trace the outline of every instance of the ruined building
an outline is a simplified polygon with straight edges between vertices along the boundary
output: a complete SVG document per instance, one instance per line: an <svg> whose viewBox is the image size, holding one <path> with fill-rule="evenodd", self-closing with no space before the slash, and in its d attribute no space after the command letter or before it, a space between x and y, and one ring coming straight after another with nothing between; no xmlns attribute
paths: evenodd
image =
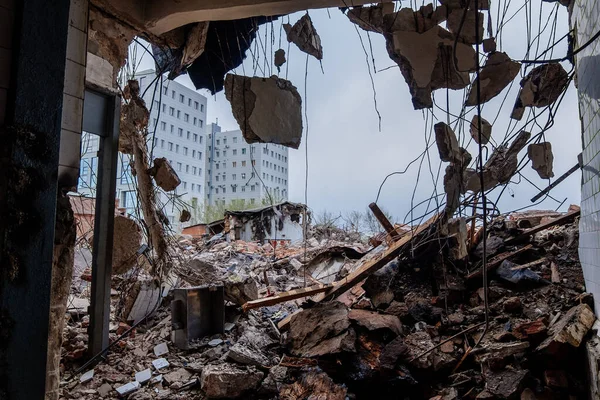
<svg viewBox="0 0 600 400"><path fill-rule="evenodd" d="M565 54L551 55L551 43L528 60L509 53L502 40L503 10L492 2L440 0L414 8L404 3L326 0L260 1L57 0L53 2L0 0L0 250L0 398L10 400L131 397L148 398L386 398L473 399L598 398L600 286L598 278L599 146L598 123L598 0L538 1L571 18ZM186 71L197 89L224 92L247 149L254 146L261 187L287 189L286 147L299 148L305 131L300 83L277 76L253 76L236 69L259 45L259 28L281 22L282 45L261 49L278 69L286 63L290 47L317 63L328 57L310 13L289 19L287 14L317 8L337 8L355 28L381 40L403 78L414 107L432 119L429 145L440 159L440 194L424 214L403 228L393 225L374 204L373 212L384 233L368 245L330 225L310 228L306 209L285 212L274 204L256 214L229 212L222 232L205 241L171 235L169 216L186 223L192 216L184 204L179 215L165 213L160 195L189 186L184 162L166 154L152 153L153 113L144 89L145 79L116 83L135 36L149 41L160 75L172 79ZM571 81L577 83L583 155L566 175L582 173L582 205L559 215L504 214L488 196L496 187L502 192L523 167L532 168L541 180L556 178L541 194L546 195L564 178L552 167L561 150L545 139L556 110ZM78 242L73 210L67 193L88 175L80 165L82 131L97 140L95 215L90 266L74 272ZM129 157L140 213L136 220L115 214L120 153ZM513 83L519 92L507 102L512 109L498 117L516 121L503 137L485 103L503 98ZM217 132L211 129L210 152L216 152L209 185L202 177L201 185L217 187L216 161L232 163ZM286 232L288 222L302 238L300 245L281 244L267 232ZM458 114L439 105L443 92L460 94ZM72 296L89 297L89 307L72 307ZM171 100L190 108L189 100L167 91ZM171 332L185 333L185 343L171 341ZM175 137L187 141L187 128L179 135L173 122ZM543 125L534 115L551 115ZM215 191L212 202L226 200Z"/></svg>

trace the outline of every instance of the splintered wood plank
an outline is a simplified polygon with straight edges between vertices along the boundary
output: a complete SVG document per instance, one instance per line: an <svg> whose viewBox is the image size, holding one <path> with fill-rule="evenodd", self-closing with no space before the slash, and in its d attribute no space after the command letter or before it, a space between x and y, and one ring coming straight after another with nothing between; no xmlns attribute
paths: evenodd
<svg viewBox="0 0 600 400"><path fill-rule="evenodd" d="M580 215L580 210L572 212L548 222L526 230L520 234L512 238L505 240L505 244L510 244L515 242L526 237L554 226L565 224L571 221L576 217Z"/></svg>
<svg viewBox="0 0 600 400"><path fill-rule="evenodd" d="M304 297L307 297L324 292L330 289L332 285L330 284L326 285L320 284L320 285L288 291L275 296L267 297L247 302L242 306L244 313L251 309L275 305L281 303Z"/></svg>
<svg viewBox="0 0 600 400"><path fill-rule="evenodd" d="M368 261L361 265L342 280L333 282L332 287L325 292L315 297L314 301L318 302L330 297L334 297L343 293L354 286L359 283L367 277L381 268L398 256L404 248L412 239L426 230L434 223L438 220L440 214L436 214L420 226L411 234L405 236L395 242L377 258Z"/></svg>

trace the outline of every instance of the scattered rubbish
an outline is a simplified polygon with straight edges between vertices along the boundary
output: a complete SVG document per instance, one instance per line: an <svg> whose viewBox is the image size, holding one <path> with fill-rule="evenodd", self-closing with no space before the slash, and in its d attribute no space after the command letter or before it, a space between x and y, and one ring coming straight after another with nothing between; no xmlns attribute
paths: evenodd
<svg viewBox="0 0 600 400"><path fill-rule="evenodd" d="M496 269L496 273L499 278L514 284L524 284L531 283L540 284L549 283L548 281L540 277L539 275L528 269L520 269L516 270L512 268L516 265L508 260L506 260Z"/></svg>
<svg viewBox="0 0 600 400"><path fill-rule="evenodd" d="M223 343L223 340L221 339L214 339L208 342L208 344L209 346L214 347L219 345Z"/></svg>

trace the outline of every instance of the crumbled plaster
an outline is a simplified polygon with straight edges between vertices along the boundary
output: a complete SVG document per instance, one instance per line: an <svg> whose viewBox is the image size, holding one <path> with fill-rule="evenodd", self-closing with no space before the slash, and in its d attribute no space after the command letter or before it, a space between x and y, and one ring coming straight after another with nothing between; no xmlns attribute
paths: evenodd
<svg viewBox="0 0 600 400"><path fill-rule="evenodd" d="M483 118L480 118L476 113L471 120L470 127L470 132L471 136L476 143L480 145L480 135L481 137L481 144L487 144L491 138L492 130L492 125L488 121ZM479 130L479 124L481 124L481 136Z"/></svg>
<svg viewBox="0 0 600 400"><path fill-rule="evenodd" d="M274 63L277 68L278 68L278 72L280 72L280 68L286 61L286 55L285 50L281 49L279 49L275 51L274 56Z"/></svg>
<svg viewBox="0 0 600 400"><path fill-rule="evenodd" d="M300 144L302 133L301 97L297 90L289 81L273 76L269 78L254 77L252 78L228 73L225 80L225 96L232 106L232 111L247 143L274 143L279 144L297 149Z"/></svg>
<svg viewBox="0 0 600 400"><path fill-rule="evenodd" d="M124 216L116 215L114 219L113 252L112 261L112 270L113 274L118 275L128 272L131 268L135 266L137 258L137 252L141 245L142 239L142 234L141 229L135 220Z"/></svg>

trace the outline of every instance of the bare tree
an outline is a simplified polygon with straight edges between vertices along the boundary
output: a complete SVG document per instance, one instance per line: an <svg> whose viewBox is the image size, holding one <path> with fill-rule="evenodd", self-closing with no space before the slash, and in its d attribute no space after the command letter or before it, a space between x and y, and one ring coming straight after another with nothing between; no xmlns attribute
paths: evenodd
<svg viewBox="0 0 600 400"><path fill-rule="evenodd" d="M319 213L314 215L315 223L317 225L325 226L326 227L330 227L335 226L336 223L340 216L334 216L334 214L326 210L324 210Z"/></svg>
<svg viewBox="0 0 600 400"><path fill-rule="evenodd" d="M343 216L344 226L344 230L352 232L359 233L361 232L363 216L361 212L357 211L352 211L347 213Z"/></svg>

